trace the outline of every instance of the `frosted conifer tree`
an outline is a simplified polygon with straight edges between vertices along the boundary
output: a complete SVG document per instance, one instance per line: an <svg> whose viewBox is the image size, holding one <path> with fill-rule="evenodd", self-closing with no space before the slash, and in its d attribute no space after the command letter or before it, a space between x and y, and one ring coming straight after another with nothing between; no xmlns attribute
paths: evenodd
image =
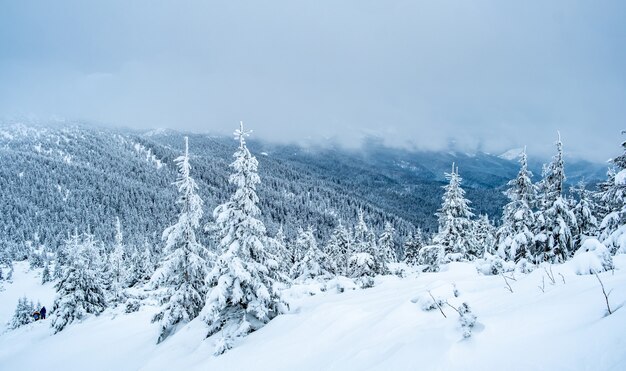
<svg viewBox="0 0 626 371"><path fill-rule="evenodd" d="M336 270L329 258L321 249L319 249L311 226L305 231L301 231L299 236L297 238L299 244L303 246L303 250L306 251L302 259L295 264L292 268L290 274L292 278L298 281L304 281L308 279L314 279L320 277L327 277L331 276L332 272Z"/></svg>
<svg viewBox="0 0 626 371"><path fill-rule="evenodd" d="M626 231L625 225L626 223L626 142L622 142L623 153L611 160L613 167L607 172L607 181L600 184L596 197L602 209L603 213L599 227L599 239L614 253L625 247L619 242L624 238L620 238Z"/></svg>
<svg viewBox="0 0 626 371"><path fill-rule="evenodd" d="M593 197L591 192L585 189L585 183L581 181L576 187L572 187L570 193L577 196L577 200L572 210L576 218L577 224L577 232L575 238L575 247L578 248L584 238L588 237L595 236L598 230L598 223L593 211L598 209L594 202Z"/></svg>
<svg viewBox="0 0 626 371"><path fill-rule="evenodd" d="M352 240L349 232L340 221L337 226L333 231L326 246L326 253L334 263L336 267L336 274L346 276L348 275L348 261L351 254L351 248Z"/></svg>
<svg viewBox="0 0 626 371"><path fill-rule="evenodd" d="M533 231L535 227L535 215L532 209L536 201L536 189L532 182L532 173L528 170L526 153L525 151L520 154L520 169L516 178L508 182L509 187L506 192L509 202L504 206L502 218L502 224L497 232L498 246L498 252L501 257L516 262L522 259L532 260L534 251L535 239Z"/></svg>
<svg viewBox="0 0 626 371"><path fill-rule="evenodd" d="M50 261L46 260L44 267L42 271L42 284L44 284L51 281L52 280L49 266L49 262Z"/></svg>
<svg viewBox="0 0 626 371"><path fill-rule="evenodd" d="M423 237L422 232L419 227L412 235L407 238L404 244L404 262L409 265L413 266L418 265L419 253L424 245Z"/></svg>
<svg viewBox="0 0 626 371"><path fill-rule="evenodd" d="M110 297L109 301L113 303L119 302L124 298L123 289L125 288L126 276L126 258L125 247L123 243L123 237L121 229L121 224L119 218L116 218L116 230L113 249L112 250L108 260L108 271L110 282Z"/></svg>
<svg viewBox="0 0 626 371"><path fill-rule="evenodd" d="M69 253L67 265L64 270L63 275L55 286L57 293L54 303L51 325L56 333L63 330L67 325L77 320L83 319L86 315L91 314L99 315L106 308L105 291L105 283L101 276L102 263L93 234L85 233L77 245L74 245L72 250L68 249Z"/></svg>
<svg viewBox="0 0 626 371"><path fill-rule="evenodd" d="M565 178L562 143L559 135L556 145L557 153L550 164L544 167L543 178L538 187L540 192L539 199L540 208L538 212L536 227L535 239L538 243L541 260L546 260L554 262L563 262L574 253L574 234L578 228L576 218L562 194Z"/></svg>
<svg viewBox="0 0 626 371"><path fill-rule="evenodd" d="M162 238L165 242L165 256L159 281L162 287L167 288L164 304L159 313L152 320L161 322L161 331L157 343L161 342L174 332L178 326L185 324L197 317L204 306L207 289L205 281L207 275L209 254L206 248L197 241L195 233L203 213L202 211L203 201L197 193L197 184L190 174L191 168L189 161L188 138L185 136L185 151L183 156L178 157L175 161L178 167L178 177L174 185L178 188L179 196L177 203L180 209L177 222L164 230Z"/></svg>
<svg viewBox="0 0 626 371"><path fill-rule="evenodd" d="M395 230L391 223L387 222L386 221L384 229L379 238L378 243L379 258L381 266L381 274L389 274L388 263L395 263L398 261L395 244L394 237Z"/></svg>
<svg viewBox="0 0 626 371"><path fill-rule="evenodd" d="M360 252L365 252L371 249L368 245L372 242L369 239L369 229L364 219L364 214L362 210L359 210L358 215L358 221L354 228L354 234L353 232L354 237L355 249Z"/></svg>
<svg viewBox="0 0 626 371"><path fill-rule="evenodd" d="M274 256L278 264L281 275L285 276L284 280L288 280L286 276L288 276L290 271L293 266L293 262L290 251L288 251L287 246L286 238L281 225L273 238L267 238L267 245L269 246L269 250L270 254Z"/></svg>
<svg viewBox="0 0 626 371"><path fill-rule="evenodd" d="M134 263L133 266L134 276L136 277L136 281L140 283L146 283L154 273L155 267L153 260L151 246L146 239L143 249L137 249L135 254L135 258L132 259Z"/></svg>
<svg viewBox="0 0 626 371"><path fill-rule="evenodd" d="M13 315L11 319L7 325L9 329L15 329L22 326L30 323L34 321L33 314L35 309L32 301L29 300L25 297L21 297L23 298L18 299L18 303Z"/></svg>
<svg viewBox="0 0 626 371"><path fill-rule="evenodd" d="M231 348L236 340L262 327L272 319L286 310L286 305L280 297L277 285L278 275L278 265L274 257L270 255L263 243L266 233L265 225L259 220L260 212L256 187L261 182L257 173L258 161L250 154L244 138L250 134L243 129L243 122L234 134L240 145L234 155L235 160L231 165L233 172L228 180L235 188L235 192L228 201L215 209L214 216L219 233L219 247L221 254L208 277L208 281L211 288L208 294L204 318L209 328L207 336L220 333L214 354L219 355Z"/></svg>
<svg viewBox="0 0 626 371"><path fill-rule="evenodd" d="M471 220L474 214L471 212L470 201L465 198L465 192L461 187L462 180L458 173L458 169L453 164L451 173L446 173L446 178L450 183L444 187L445 192L442 198L442 205L437 214L439 222L439 230L433 239L434 243L444 247L445 259L449 261L455 261L467 259L475 259L473 252L477 250L474 235L473 224Z"/></svg>
<svg viewBox="0 0 626 371"><path fill-rule="evenodd" d="M475 230L476 248L479 249L475 254L475 256L482 257L486 254L493 254L493 251L496 244L495 229L489 219L487 215L483 214L479 218L476 222L475 226Z"/></svg>

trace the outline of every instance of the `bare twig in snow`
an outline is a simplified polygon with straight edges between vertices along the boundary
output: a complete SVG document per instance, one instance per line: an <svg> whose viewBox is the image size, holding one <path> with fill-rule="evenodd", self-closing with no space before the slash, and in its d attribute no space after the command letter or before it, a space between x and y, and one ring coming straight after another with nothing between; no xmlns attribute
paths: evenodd
<svg viewBox="0 0 626 371"><path fill-rule="evenodd" d="M566 284L565 278L564 278L563 274L559 273L560 277L561 277L564 284Z"/></svg>
<svg viewBox="0 0 626 371"><path fill-rule="evenodd" d="M545 276L542 276L542 285L540 286L538 286L540 290L544 293L545 293Z"/></svg>
<svg viewBox="0 0 626 371"><path fill-rule="evenodd" d="M603 294L605 298L607 308L609 316L612 312L609 302L608 298L611 292L610 290L609 293L606 292L603 283L600 278L598 274L594 270L594 273L600 284L602 289Z"/></svg>
<svg viewBox="0 0 626 371"><path fill-rule="evenodd" d="M556 281L555 280L554 275L552 271L552 267L550 264L550 269L549 273L548 271L544 266L543 268L546 274L550 280L551 284L554 285Z"/></svg>
<svg viewBox="0 0 626 371"><path fill-rule="evenodd" d="M447 317L443 311L439 303L434 297L430 291L428 291L429 295L430 295L434 302L437 306L441 313L444 317L444 318L448 318Z"/></svg>
<svg viewBox="0 0 626 371"><path fill-rule="evenodd" d="M507 287L504 288L508 289L512 294L513 292L513 290L508 281L507 282L507 277L503 274L501 272L500 276L501 275L505 282L507 286Z"/></svg>
<svg viewBox="0 0 626 371"><path fill-rule="evenodd" d="M446 301L445 304L446 304L451 308L457 312L460 316L462 315L460 311L457 308L450 304Z"/></svg>

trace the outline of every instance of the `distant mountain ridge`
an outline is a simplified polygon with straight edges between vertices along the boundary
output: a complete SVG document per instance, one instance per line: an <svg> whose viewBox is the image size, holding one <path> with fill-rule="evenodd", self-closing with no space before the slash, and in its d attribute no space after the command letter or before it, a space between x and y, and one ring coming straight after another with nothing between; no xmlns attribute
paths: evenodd
<svg viewBox="0 0 626 371"><path fill-rule="evenodd" d="M0 125L0 236L0 244L9 245L37 239L54 248L70 231L91 229L101 240L112 240L114 219L120 217L126 235L138 243L145 238L157 244L162 231L176 216L176 190L171 184L177 176L172 161L182 152L182 136L189 135L192 172L200 187L200 194L206 203L203 224L210 221L213 208L229 197L231 189L227 182L232 156L236 146L232 138L165 130L153 130L147 133L130 130L95 127L79 124L59 123L52 125L12 124ZM271 234L282 224L288 235L293 235L299 227L313 226L323 238L339 220L352 224L359 209L363 210L370 225L378 232L386 220L394 223L400 239L418 226L430 233L436 230L435 212L440 204L444 175L453 162L457 164L476 214L486 213L496 220L505 201L501 188L518 172L517 162L482 153L472 155L442 152L414 152L389 148L373 143L366 143L362 151L348 150L335 147L319 148L272 144L252 139L248 145L257 158L262 182L259 188L263 218ZM585 174L590 182L604 174L597 165L581 162L566 164L572 182ZM539 178L534 164L535 182ZM208 244L210 239L202 234Z"/></svg>

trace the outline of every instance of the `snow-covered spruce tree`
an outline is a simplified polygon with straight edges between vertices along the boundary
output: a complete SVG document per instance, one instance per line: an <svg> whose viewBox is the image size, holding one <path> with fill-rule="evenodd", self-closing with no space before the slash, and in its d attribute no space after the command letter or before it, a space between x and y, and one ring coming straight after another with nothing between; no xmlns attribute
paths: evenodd
<svg viewBox="0 0 626 371"><path fill-rule="evenodd" d="M297 281L304 281L308 279L314 279L320 277L330 277L336 269L326 254L320 249L319 249L313 232L312 227L308 227L306 231L301 231L297 238L297 243L303 246L303 250L306 251L302 259L293 266L290 272L290 276Z"/></svg>
<svg viewBox="0 0 626 371"><path fill-rule="evenodd" d="M496 231L493 225L486 214L482 214L479 218L475 223L475 232L476 246L482 249L480 256L482 257L486 254L493 254L496 243L496 239L495 235Z"/></svg>
<svg viewBox="0 0 626 371"><path fill-rule="evenodd" d="M42 278L41 283L44 284L51 281L52 279L49 266L49 262L50 261L46 260L44 267L42 271Z"/></svg>
<svg viewBox="0 0 626 371"><path fill-rule="evenodd" d="M583 239L597 235L598 227L598 223L593 211L598 209L594 202L592 192L586 190L585 184L582 180L577 186L571 188L570 193L575 195L577 199L572 209L573 212L576 218L577 226L577 231L574 244L576 248L580 247Z"/></svg>
<svg viewBox="0 0 626 371"><path fill-rule="evenodd" d="M415 232L406 239L404 245L404 262L409 265L413 266L418 265L419 253L424 245L422 230L419 227Z"/></svg>
<svg viewBox="0 0 626 371"><path fill-rule="evenodd" d="M161 342L174 332L178 326L185 324L197 317L204 306L207 289L205 280L208 270L209 253L205 247L197 241L195 233L201 219L203 202L197 193L197 184L190 174L191 168L189 161L188 138L185 137L185 153L174 161L178 167L178 177L174 184L178 188L179 196L177 203L180 209L177 222L164 230L162 238L165 242L164 248L166 255L162 263L161 276L157 279L161 286L167 288L163 306L153 319L153 323L160 320L161 330L157 343Z"/></svg>
<svg viewBox="0 0 626 371"><path fill-rule="evenodd" d="M208 281L211 288L208 294L204 319L209 327L207 337L220 332L220 338L217 342L214 354L219 355L231 348L237 339L259 329L272 319L286 310L287 305L280 297L277 285L278 275L278 265L274 257L270 255L263 243L266 233L265 225L259 220L260 212L256 187L261 181L257 173L258 161L250 154L244 138L250 134L244 130L242 122L234 134L240 145L234 155L235 159L231 165L233 172L228 180L236 189L230 200L215 209L214 216L219 232L219 247L221 254L208 277Z"/></svg>
<svg viewBox="0 0 626 371"><path fill-rule="evenodd" d="M348 273L349 277L353 278L363 287L372 287L374 282L373 277L382 271L376 246L376 241L372 238L372 234L364 220L363 212L359 209L357 225L354 228L354 248L348 262Z"/></svg>
<svg viewBox="0 0 626 371"><path fill-rule="evenodd" d="M286 237L284 233L282 225L280 225L274 237L268 237L266 245L268 246L269 253L274 256L278 264L279 270L282 276L286 276L284 280L288 280L287 276L289 275L290 271L293 266L291 254L287 248L287 244Z"/></svg>
<svg viewBox="0 0 626 371"><path fill-rule="evenodd" d="M613 254L622 249L626 248L620 241L624 238L620 238L626 231L625 224L626 226L626 141L622 143L623 153L611 160L613 167L607 172L607 180L599 185L598 191L595 195L601 208L603 213L599 227L599 240L605 244L610 249Z"/></svg>
<svg viewBox="0 0 626 371"><path fill-rule="evenodd" d="M440 266L444 261L445 257L445 250L443 246L439 245L428 245L430 246L425 246L420 249L418 257L418 265L423 266L423 271L428 272L439 272Z"/></svg>
<svg viewBox="0 0 626 371"><path fill-rule="evenodd" d="M131 256L132 268L131 273L129 276L129 281L131 285L139 283L140 284L147 282L154 273L155 269L155 266L152 259L152 250L149 241L145 240L143 249L135 249L135 253Z"/></svg>
<svg viewBox="0 0 626 371"><path fill-rule="evenodd" d="M68 233L68 236L63 242L57 249L55 255L55 263L53 273L53 279L60 279L63 275L64 267L68 264L69 260L69 256L70 252L78 248L80 244L80 237L76 228L73 233Z"/></svg>
<svg viewBox="0 0 626 371"><path fill-rule="evenodd" d="M537 252L540 256L539 260L550 261L554 263L564 261L572 255L575 249L574 242L574 234L578 228L576 218L562 194L565 179L562 143L559 135L556 145L557 153L550 164L544 167L542 181L538 184L540 209L537 213L535 232L535 240L539 248Z"/></svg>
<svg viewBox="0 0 626 371"><path fill-rule="evenodd" d="M437 234L433 238L433 243L444 247L445 259L447 261L472 260L476 258L480 250L476 245L472 220L473 214L469 205L470 201L465 198L465 192L461 187L462 179L458 173L458 168L453 163L451 173L446 173L445 176L449 180L449 184L444 187L445 191L442 200L442 205L437 214L439 222L439 229Z"/></svg>
<svg viewBox="0 0 626 371"><path fill-rule="evenodd" d="M334 262L336 269L335 273L338 275L347 276L348 274L348 261L351 254L351 247L352 239L348 230L340 221L333 231L327 243L325 250L330 259Z"/></svg>
<svg viewBox="0 0 626 371"><path fill-rule="evenodd" d="M109 293L110 294L108 300L111 303L117 303L123 300L123 291L125 287L127 271L126 270L126 262L127 258L123 241L123 237L121 229L121 224L119 218L116 218L116 225L114 245L108 257L108 265Z"/></svg>
<svg viewBox="0 0 626 371"><path fill-rule="evenodd" d="M516 262L522 259L533 260L533 253L535 241L533 232L535 227L535 216L533 210L533 206L536 202L536 188L531 181L532 173L528 170L526 153L525 151L520 154L520 169L516 178L508 182L509 187L506 192L509 202L503 207L502 224L496 234L498 242L498 253L502 258Z"/></svg>
<svg viewBox="0 0 626 371"><path fill-rule="evenodd" d="M374 280L373 278L376 274L377 267L371 254L362 252L357 252L352 254L348 262L349 266L349 276L354 279L362 288L368 288L374 286Z"/></svg>
<svg viewBox="0 0 626 371"><path fill-rule="evenodd" d="M379 237L378 242L378 251L379 259L381 266L381 274L389 274L388 263L395 263L398 261L395 243L394 238L395 230L391 223L386 222L383 231Z"/></svg>
<svg viewBox="0 0 626 371"><path fill-rule="evenodd" d="M105 290L105 283L101 276L102 262L96 246L96 241L93 235L85 232L77 245L73 245L69 253L68 260L61 278L55 286L57 293L54 303L51 325L55 333L61 331L69 324L76 320L80 320L88 314L98 315L106 309Z"/></svg>
<svg viewBox="0 0 626 371"><path fill-rule="evenodd" d="M33 317L34 309L35 309L32 301L27 299L25 296L19 299L18 298L18 303L12 317L7 325L9 329L15 329L22 326L30 323L34 321Z"/></svg>

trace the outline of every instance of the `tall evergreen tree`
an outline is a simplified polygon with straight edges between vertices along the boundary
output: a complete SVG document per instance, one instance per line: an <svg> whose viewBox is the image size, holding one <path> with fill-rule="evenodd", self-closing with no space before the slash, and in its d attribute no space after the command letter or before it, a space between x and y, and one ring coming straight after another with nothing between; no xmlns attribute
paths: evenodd
<svg viewBox="0 0 626 371"><path fill-rule="evenodd" d="M243 129L243 122L234 134L240 145L234 156L235 160L231 165L233 172L228 180L236 189L229 201L217 207L213 213L219 232L219 246L221 254L207 279L211 287L207 299L205 320L209 328L207 336L221 332L221 336L216 345L215 354L221 354L231 348L235 340L257 330L286 309L286 305L280 297L277 285L278 275L278 264L263 244L266 233L265 225L259 220L260 212L256 187L261 182L257 173L258 161L250 154L244 138L250 134Z"/></svg>
<svg viewBox="0 0 626 371"><path fill-rule="evenodd" d="M473 254L478 257L482 257L486 254L493 254L495 245L496 245L495 228L490 221L487 215L483 214L479 218L476 222L475 226L476 252Z"/></svg>
<svg viewBox="0 0 626 371"><path fill-rule="evenodd" d="M287 241L281 224L273 238L269 237L267 239L267 243L268 249L270 254L274 256L278 264L279 270L281 275L285 276L285 280L288 280L287 276L289 275L290 270L293 266L291 254L287 247Z"/></svg>
<svg viewBox="0 0 626 371"><path fill-rule="evenodd" d="M562 142L559 134L556 144L557 153L549 164L543 167L543 180L539 183L539 203L540 207L536 217L535 238L540 259L555 262L564 262L574 251L574 234L578 228L576 218L562 194L565 177Z"/></svg>
<svg viewBox="0 0 626 371"><path fill-rule="evenodd" d="M27 299L24 295L24 297L18 299L18 303L13 315L11 319L7 325L9 329L15 329L22 326L30 323L34 321L33 314L35 308L32 301Z"/></svg>
<svg viewBox="0 0 626 371"><path fill-rule="evenodd" d="M446 260L457 260L472 259L475 257L471 253L476 250L476 244L474 236L473 224L471 218L474 216L469 205L470 201L465 198L465 192L461 187L462 179L458 173L458 168L453 165L451 173L446 173L445 176L449 180L449 184L444 187L445 192L442 198L442 205L437 214L439 221L439 232L433 237L433 242L438 245L443 246Z"/></svg>
<svg viewBox="0 0 626 371"><path fill-rule="evenodd" d="M378 242L378 252L379 258L378 258L381 263L381 273L385 274L389 274L388 263L395 263L398 261L395 242L394 239L395 230L391 223L386 222L383 231L380 236Z"/></svg>
<svg viewBox="0 0 626 371"><path fill-rule="evenodd" d="M422 232L419 227L415 232L406 239L404 245L404 262L409 265L414 266L418 265L419 257L419 252L425 245Z"/></svg>
<svg viewBox="0 0 626 371"><path fill-rule="evenodd" d="M344 227L340 221L333 231L326 245L326 253L335 264L336 268L336 274L346 276L348 275L348 261L352 251L351 250L352 239L348 229Z"/></svg>
<svg viewBox="0 0 626 371"><path fill-rule="evenodd" d="M203 213L202 209L203 201L197 193L197 184L190 174L191 168L189 161L188 138L185 136L185 151L183 156L178 157L175 161L178 167L178 177L174 185L178 188L179 196L177 203L180 208L177 223L165 229L161 238L165 241L164 250L167 254L163 262L162 274L159 278L159 283L167 289L165 304L152 320L161 322L161 330L158 340L158 344L175 331L178 326L186 323L197 317L204 305L204 300L207 290L205 279L207 275L210 255L206 248L198 242L195 233Z"/></svg>
<svg viewBox="0 0 626 371"><path fill-rule="evenodd" d="M592 192L586 190L585 183L581 181L576 187L572 187L570 193L576 196L576 202L572 209L573 212L576 218L577 226L577 230L575 234L575 247L578 248L581 244L582 240L587 237L595 236L598 230L598 223L593 211L598 209L594 202Z"/></svg>
<svg viewBox="0 0 626 371"><path fill-rule="evenodd" d="M305 231L300 230L300 234L297 239L299 244L303 245L303 250L306 251L302 259L295 264L292 268L290 274L292 278L298 281L303 281L307 279L314 279L320 277L329 277L336 269L334 265L329 258L323 251L319 249L311 226Z"/></svg>
<svg viewBox="0 0 626 371"><path fill-rule="evenodd" d="M102 261L97 248L97 243L93 235L89 233L85 233L75 246L76 239L71 239L72 247L69 251L68 261L61 278L55 286L57 293L54 303L51 325L56 333L63 330L67 325L77 320L81 320L88 314L98 315L106 309L105 288L105 283L102 277Z"/></svg>
<svg viewBox="0 0 626 371"><path fill-rule="evenodd" d="M123 290L125 287L127 271L126 270L126 253L121 228L121 224L119 218L116 218L116 227L114 245L108 259L108 271L110 283L110 302L120 302L123 297Z"/></svg>
<svg viewBox="0 0 626 371"><path fill-rule="evenodd" d="M599 228L599 239L614 253L622 247L620 243L620 236L626 233L624 226L626 223L626 141L622 143L623 153L611 160L613 168L609 169L606 181L600 184L596 197L603 211L602 219Z"/></svg>
<svg viewBox="0 0 626 371"><path fill-rule="evenodd" d="M506 194L510 201L503 209L502 224L497 232L498 248L499 255L504 258L516 262L523 258L532 260L533 252L535 241L533 232L535 227L535 216L532 208L536 201L536 188L531 181L532 173L528 170L526 152L524 151L520 156L520 169L516 178L508 182L508 187Z"/></svg>

